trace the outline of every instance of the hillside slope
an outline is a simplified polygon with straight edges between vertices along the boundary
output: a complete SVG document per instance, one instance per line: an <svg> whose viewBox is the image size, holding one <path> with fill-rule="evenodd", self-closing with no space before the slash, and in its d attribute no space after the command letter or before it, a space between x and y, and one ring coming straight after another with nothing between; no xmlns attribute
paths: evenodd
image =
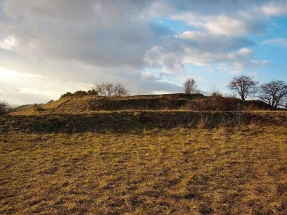
<svg viewBox="0 0 287 215"><path fill-rule="evenodd" d="M183 94L166 94L162 95L141 95L115 98L111 98L100 96L70 96L44 104L30 106L16 110L12 113L15 115L24 115L47 114L67 114L90 113L96 111L106 111L129 110L183 110L206 111L227 111L250 110L270 110L270 106L261 101L244 101L234 98L227 98L215 95L213 96L205 96L201 94L193 94L189 95Z"/></svg>

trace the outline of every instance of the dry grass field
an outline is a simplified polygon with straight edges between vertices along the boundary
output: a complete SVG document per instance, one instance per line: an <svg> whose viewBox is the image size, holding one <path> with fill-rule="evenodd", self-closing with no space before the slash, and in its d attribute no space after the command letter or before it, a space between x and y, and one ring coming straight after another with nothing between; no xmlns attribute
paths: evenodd
<svg viewBox="0 0 287 215"><path fill-rule="evenodd" d="M28 123L24 124L28 129L21 128L13 129L23 118L9 118L9 122L2 119L1 124L3 129L0 135L1 159L0 172L0 214L149 214L257 214L278 214L287 215L287 134L286 123L275 123L283 118L279 116L271 118L270 123L248 123L239 127L217 126L213 128L204 128L203 121L199 121L196 126L176 126L172 128L142 127L133 131L132 129L115 132L111 129L101 130L75 130L71 132L48 130L37 130ZM266 113L264 117L269 117L273 114ZM135 123L127 121L126 124ZM282 115L287 116L285 111ZM28 118L23 119L29 122Z"/></svg>
<svg viewBox="0 0 287 215"><path fill-rule="evenodd" d="M269 111L265 104L255 101L243 102L237 99L219 97L205 97L199 94L191 95L176 94L160 96L137 96L112 99L88 96L80 97L68 97L41 105L28 105L19 107L7 117L0 117L0 214L96 214L125 215L168 214L205 214L230 215L252 214L256 215L287 214L287 111Z"/></svg>

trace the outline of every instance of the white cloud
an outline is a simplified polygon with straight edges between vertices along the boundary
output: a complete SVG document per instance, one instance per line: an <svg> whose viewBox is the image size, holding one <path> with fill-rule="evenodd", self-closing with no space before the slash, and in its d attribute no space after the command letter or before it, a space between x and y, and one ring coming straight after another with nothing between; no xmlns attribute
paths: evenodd
<svg viewBox="0 0 287 215"><path fill-rule="evenodd" d="M243 13L239 12L235 15L231 15L219 14L213 15L193 14L189 12L185 12L185 13L178 15L171 16L172 19L176 20L180 20L185 22L189 25L194 27L199 30L204 30L216 35L236 36L248 34L261 34L266 31L265 27L263 23L265 18L258 19L253 16L250 16L247 12Z"/></svg>
<svg viewBox="0 0 287 215"><path fill-rule="evenodd" d="M36 102L46 102L52 99L58 99L60 95L72 89L88 89L85 83L80 83L76 82L55 80L52 76L43 76L31 73L22 73L17 71L11 70L4 68L0 68L0 78L1 76L0 84L0 88L3 94L11 98L11 103L16 104L21 104L20 101L24 102L26 100L31 102L33 98L37 97L38 101Z"/></svg>
<svg viewBox="0 0 287 215"><path fill-rule="evenodd" d="M287 2L285 1L275 1L264 5L260 8L263 14L272 16L276 16L287 15Z"/></svg>
<svg viewBox="0 0 287 215"><path fill-rule="evenodd" d="M198 39L206 36L206 34L202 32L194 31L186 31L182 33L177 37L184 39L191 40L196 40Z"/></svg>
<svg viewBox="0 0 287 215"><path fill-rule="evenodd" d="M162 67L162 73L166 75L168 75L176 73L181 73L184 69L184 65L182 59L183 54L182 49L177 42L172 42L171 40L171 42L161 47L158 46L154 47L146 53L145 58L146 63L151 66L158 67Z"/></svg>
<svg viewBox="0 0 287 215"><path fill-rule="evenodd" d="M16 39L14 37L10 36L2 40L0 40L0 49L2 49L11 50L15 48L16 44Z"/></svg>
<svg viewBox="0 0 287 215"><path fill-rule="evenodd" d="M242 71L246 68L250 68L258 66L262 66L267 64L267 62L254 60L254 52L247 46L254 46L253 42L246 39L234 37L214 35L209 33L196 31L186 31L178 35L173 40L161 47L155 47L147 52L146 59L150 65L161 65L163 69L163 73L161 74L168 75L177 74L185 68L184 64L187 63L193 64L199 66L207 66L220 64L224 64L232 65L231 70L234 71Z"/></svg>
<svg viewBox="0 0 287 215"><path fill-rule="evenodd" d="M237 74L248 68L252 68L262 66L269 65L270 63L271 62L265 60L261 61L255 60L253 59L254 55L254 54L250 49L246 48L241 48L240 50L236 51L232 51L227 53L223 52L201 52L197 50L195 50L191 48L186 50L186 54L184 60L186 62L194 64L198 66L206 66L214 64L214 65L218 65L218 67L225 71L228 71L233 74ZM224 65L226 66L221 66Z"/></svg>
<svg viewBox="0 0 287 215"><path fill-rule="evenodd" d="M247 31L245 23L241 20L230 17L228 17L224 15L221 15L217 17L211 17L208 22L204 25L205 28L212 33L216 34L229 35L239 35L247 33Z"/></svg>
<svg viewBox="0 0 287 215"><path fill-rule="evenodd" d="M273 44L285 47L287 47L287 39L285 38L274 38L272 39L263 41L262 44Z"/></svg>
<svg viewBox="0 0 287 215"><path fill-rule="evenodd" d="M152 73L148 72L142 72L141 76L141 80L146 81L156 81L157 79Z"/></svg>
<svg viewBox="0 0 287 215"><path fill-rule="evenodd" d="M168 91L152 91L151 94L157 95L164 94L169 94L174 92Z"/></svg>
<svg viewBox="0 0 287 215"><path fill-rule="evenodd" d="M171 15L171 19L176 20L178 20L186 22L188 25L196 27L204 27L204 22L206 18L203 15L195 14L189 12L185 12L185 13L175 15Z"/></svg>
<svg viewBox="0 0 287 215"><path fill-rule="evenodd" d="M178 34L178 38L180 38L187 46L195 48L199 50L211 52L229 52L233 50L237 50L243 47L254 46L255 43L253 41L240 37L236 37L219 35L215 35L210 33L195 31L186 31L179 35Z"/></svg>
<svg viewBox="0 0 287 215"><path fill-rule="evenodd" d="M37 74L25 73L20 73L16 71L7 69L5 68L1 68L0 66L0 76L2 80L8 78L30 78L37 77L41 77L43 76L35 75Z"/></svg>
<svg viewBox="0 0 287 215"><path fill-rule="evenodd" d="M238 52L239 55L245 57L249 57L253 56L253 54L251 50L247 48L241 48Z"/></svg>
<svg viewBox="0 0 287 215"><path fill-rule="evenodd" d="M262 66L271 65L272 63L270 61L266 60L260 60L262 61L254 60L250 60L251 63L255 66Z"/></svg>
<svg viewBox="0 0 287 215"><path fill-rule="evenodd" d="M35 95L37 96L41 96L46 99L53 99L57 98L59 94L56 92L52 90L37 88L18 88L18 90L19 90L21 94L26 94L26 97L28 93L29 94L35 96Z"/></svg>

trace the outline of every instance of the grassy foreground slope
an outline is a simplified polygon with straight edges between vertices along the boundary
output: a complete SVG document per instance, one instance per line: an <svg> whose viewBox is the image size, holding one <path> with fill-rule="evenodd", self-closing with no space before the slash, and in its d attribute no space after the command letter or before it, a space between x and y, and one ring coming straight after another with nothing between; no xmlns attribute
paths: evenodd
<svg viewBox="0 0 287 215"><path fill-rule="evenodd" d="M109 132L103 133L89 132L67 133L39 133L9 132L0 134L1 157L0 184L0 214L282 214L286 214L287 208L287 180L286 176L287 168L287 131L285 126L257 126L252 124L238 130L222 127L215 129L192 129L178 128L165 130L153 129L140 132Z"/></svg>
<svg viewBox="0 0 287 215"><path fill-rule="evenodd" d="M265 109L261 102L242 103L237 100L211 100L200 95L185 98L178 95L174 101L169 95L165 97L143 98L123 98L118 100L92 97L79 98L75 97L65 98L43 105L29 106L20 109L9 116L0 118L0 214L164 214L221 214L267 214L287 214L287 111L246 111L255 107ZM215 111L226 101L231 111ZM234 111L238 106L239 102L240 111Z"/></svg>

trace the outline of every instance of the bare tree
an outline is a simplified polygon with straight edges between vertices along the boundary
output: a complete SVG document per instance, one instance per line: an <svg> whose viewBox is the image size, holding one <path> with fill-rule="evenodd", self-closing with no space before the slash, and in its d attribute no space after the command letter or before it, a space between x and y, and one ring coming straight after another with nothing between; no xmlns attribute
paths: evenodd
<svg viewBox="0 0 287 215"><path fill-rule="evenodd" d="M234 77L230 82L228 85L228 88L233 91L239 94L240 98L243 100L244 100L248 97L250 93L255 93L257 90L256 85L257 87L258 82L254 81L252 78L245 76L241 76L237 77Z"/></svg>
<svg viewBox="0 0 287 215"><path fill-rule="evenodd" d="M184 90L185 94L190 94L196 91L196 81L194 79L190 78L189 78L184 82L183 87L184 85Z"/></svg>
<svg viewBox="0 0 287 215"><path fill-rule="evenodd" d="M0 100L0 115L7 115L11 107L10 106L6 101L2 100L1 102Z"/></svg>
<svg viewBox="0 0 287 215"><path fill-rule="evenodd" d="M114 90L113 87L113 83L102 83L100 84L96 84L95 88L94 89L98 94L98 95L110 97L112 96L114 92L112 91Z"/></svg>
<svg viewBox="0 0 287 215"><path fill-rule="evenodd" d="M122 84L118 83L114 84L110 82L106 83L96 84L96 87L95 85L94 89L98 94L99 95L108 97L119 96L124 96L128 95L128 89L123 86Z"/></svg>
<svg viewBox="0 0 287 215"><path fill-rule="evenodd" d="M114 96L124 96L128 95L128 89L125 88L122 84L118 83L114 85Z"/></svg>
<svg viewBox="0 0 287 215"><path fill-rule="evenodd" d="M284 106L284 102L286 102L287 100L287 84L283 81L278 80L276 81L272 80L271 82L264 84L262 84L259 88L259 98L270 105L272 109L276 109L279 106Z"/></svg>

